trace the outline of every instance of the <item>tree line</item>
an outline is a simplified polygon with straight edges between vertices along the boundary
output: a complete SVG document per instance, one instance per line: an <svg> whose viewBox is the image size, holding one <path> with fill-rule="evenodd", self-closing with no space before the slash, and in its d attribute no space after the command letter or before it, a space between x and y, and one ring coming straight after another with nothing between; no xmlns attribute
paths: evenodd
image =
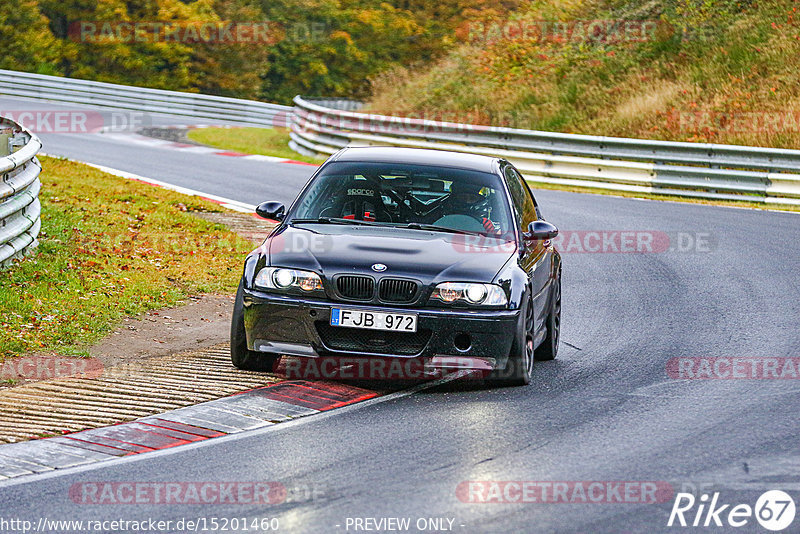
<svg viewBox="0 0 800 534"><path fill-rule="evenodd" d="M418 66L426 64L457 44L457 29L472 17L501 14L517 6L518 0L440 0L434 3L420 0L18 0L0 3L0 68L165 89L198 92L289 104L294 94L364 98L370 95L372 77L398 66Z"/></svg>

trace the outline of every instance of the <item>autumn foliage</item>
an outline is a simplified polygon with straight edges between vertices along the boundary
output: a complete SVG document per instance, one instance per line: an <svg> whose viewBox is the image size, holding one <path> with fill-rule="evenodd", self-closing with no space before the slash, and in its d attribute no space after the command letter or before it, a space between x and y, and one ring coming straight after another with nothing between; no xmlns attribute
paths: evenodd
<svg viewBox="0 0 800 534"><path fill-rule="evenodd" d="M0 68L174 90L191 91L287 103L297 94L352 97L364 97L371 93L370 79L378 73L400 65L420 65L440 55L455 44L454 29L476 13L503 13L519 1L493 2L486 0L445 0L435 3L408 1L351 0L155 0L20 0L0 3ZM239 24L239 28L268 27L269 39L203 39L204 26ZM139 35L132 29L138 23Z"/></svg>

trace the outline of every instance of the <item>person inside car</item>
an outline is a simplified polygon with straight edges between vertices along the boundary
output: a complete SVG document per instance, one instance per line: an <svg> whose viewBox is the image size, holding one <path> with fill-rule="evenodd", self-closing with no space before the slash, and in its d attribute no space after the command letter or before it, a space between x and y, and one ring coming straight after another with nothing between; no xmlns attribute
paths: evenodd
<svg viewBox="0 0 800 534"><path fill-rule="evenodd" d="M484 187L480 184L459 181L451 183L449 195L442 204L441 217L433 224L474 232L494 234L499 233L500 229L490 220L492 199L481 192Z"/></svg>

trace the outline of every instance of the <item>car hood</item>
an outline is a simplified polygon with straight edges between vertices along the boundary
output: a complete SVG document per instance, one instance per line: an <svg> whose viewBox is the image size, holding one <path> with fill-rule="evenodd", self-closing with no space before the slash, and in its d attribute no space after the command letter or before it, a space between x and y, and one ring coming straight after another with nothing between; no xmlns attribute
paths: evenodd
<svg viewBox="0 0 800 534"><path fill-rule="evenodd" d="M363 273L375 276L407 277L417 279L426 284L448 281L464 281L491 282L516 249L515 244L492 238L397 228L304 223L297 226L288 226L269 238L269 262L271 266L299 268L316 271L328 278L339 273ZM385 272L376 272L371 268L376 262L386 266Z"/></svg>

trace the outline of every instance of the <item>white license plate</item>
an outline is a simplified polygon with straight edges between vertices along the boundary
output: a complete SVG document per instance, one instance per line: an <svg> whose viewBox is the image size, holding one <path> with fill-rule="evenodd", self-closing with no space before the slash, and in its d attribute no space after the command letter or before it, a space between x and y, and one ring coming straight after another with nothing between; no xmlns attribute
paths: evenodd
<svg viewBox="0 0 800 534"><path fill-rule="evenodd" d="M331 311L331 316L330 325L335 326L352 327L359 328L379 330L409 332L417 332L417 314L390 313L345 309L333 308Z"/></svg>

